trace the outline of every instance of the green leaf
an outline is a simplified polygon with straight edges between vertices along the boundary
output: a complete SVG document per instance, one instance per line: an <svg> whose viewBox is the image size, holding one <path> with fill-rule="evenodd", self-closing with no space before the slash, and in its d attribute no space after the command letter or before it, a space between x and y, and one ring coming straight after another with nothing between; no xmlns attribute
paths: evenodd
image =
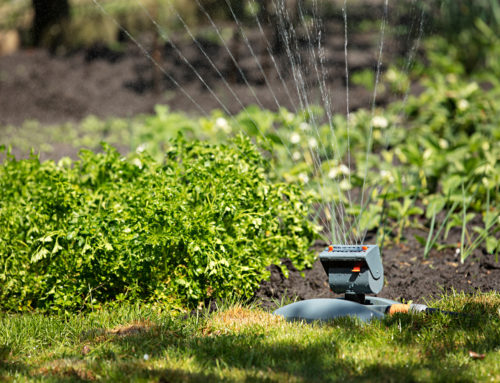
<svg viewBox="0 0 500 383"><path fill-rule="evenodd" d="M486 238L486 249L488 253L493 254L495 251L500 245L500 241L495 238L496 237L490 236Z"/></svg>
<svg viewBox="0 0 500 383"><path fill-rule="evenodd" d="M414 238L423 246L425 246L426 242L427 242L425 238L421 236L417 235L414 235Z"/></svg>
<svg viewBox="0 0 500 383"><path fill-rule="evenodd" d="M63 249L63 247L59 245L58 238L57 238L54 245L52 252L52 254L56 254L59 251Z"/></svg>
<svg viewBox="0 0 500 383"><path fill-rule="evenodd" d="M441 212L444 208L446 204L447 200L444 196L438 195L434 195L430 200L426 210L426 216L429 220L433 215L436 215Z"/></svg>
<svg viewBox="0 0 500 383"><path fill-rule="evenodd" d="M35 263L41 260L46 258L50 253L46 248L42 247L31 257L31 263Z"/></svg>

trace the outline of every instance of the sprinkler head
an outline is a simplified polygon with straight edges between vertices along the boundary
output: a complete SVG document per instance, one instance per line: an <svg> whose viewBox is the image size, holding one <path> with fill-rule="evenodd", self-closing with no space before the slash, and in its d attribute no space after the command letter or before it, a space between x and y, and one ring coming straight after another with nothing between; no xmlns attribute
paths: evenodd
<svg viewBox="0 0 500 383"><path fill-rule="evenodd" d="M318 255L328 277L329 281L329 285L332 291L339 294L346 294L346 299L357 301L363 304L365 294L376 294L380 292L383 286L384 278L382 261L378 245L331 245Z"/></svg>

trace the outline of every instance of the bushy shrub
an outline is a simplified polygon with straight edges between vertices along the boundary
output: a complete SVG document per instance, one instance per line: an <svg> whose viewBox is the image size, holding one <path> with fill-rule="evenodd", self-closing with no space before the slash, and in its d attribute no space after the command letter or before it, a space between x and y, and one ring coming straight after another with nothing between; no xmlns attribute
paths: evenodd
<svg viewBox="0 0 500 383"><path fill-rule="evenodd" d="M314 235L314 226L307 221L308 200L295 186L268 182L266 161L248 138L237 137L227 144L217 146L199 142L186 142L180 138L170 145L164 162L159 163L142 153L125 159L113 148L105 146L102 154L82 150L79 161L62 160L57 164L51 161L41 163L36 157L18 161L10 156L0 168L0 308L14 310L73 310L92 307L107 301L136 300L153 301L191 308L209 298L250 297L266 273L265 267L285 257L291 258L299 268L312 263L314 256L307 252Z"/></svg>

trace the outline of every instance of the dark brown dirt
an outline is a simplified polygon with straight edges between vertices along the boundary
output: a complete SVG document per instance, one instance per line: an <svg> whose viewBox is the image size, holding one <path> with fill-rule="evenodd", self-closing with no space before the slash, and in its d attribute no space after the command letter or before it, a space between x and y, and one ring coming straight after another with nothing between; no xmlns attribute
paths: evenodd
<svg viewBox="0 0 500 383"><path fill-rule="evenodd" d="M170 42L153 50L154 45L151 36L143 35L141 42L163 68L163 74L133 42L125 43L123 51L115 51L101 45L63 55L52 55L43 50L23 50L8 56L0 57L0 126L9 124L20 125L27 119L35 119L44 124L78 121L91 114L101 117L126 117L144 113L152 113L156 104L169 104L172 109L200 115L200 108L208 112L215 108L222 108L220 104L176 51ZM173 38L173 42L214 92L230 113L239 112L243 106L257 103L256 98L264 108L276 110L275 94L279 104L293 111L295 105L299 105L288 58L283 48L275 54L275 60L289 91L285 88L272 61L267 54L267 44L258 30L248 30L247 34L252 47L262 65L269 82L269 86L246 45L241 38L228 44L251 88L244 81L240 72L236 70L225 47L202 39L198 40L237 97L232 94L212 65L193 42L184 38ZM325 65L327 73L326 82L332 95L334 111L345 111L346 105L344 72L345 68L343 32L339 23L330 23L325 29L324 47L326 52ZM359 70L376 68L378 33L357 33L350 36L349 61L351 76ZM371 94L362 87L351 84L351 110L370 106ZM310 102L318 100L320 95L315 71L310 66L306 71L305 80L310 86ZM404 51L397 41L388 38L385 45L385 62L394 62L398 51ZM305 67L310 57L307 41L302 41L299 50ZM384 104L389 101L390 95L379 94L377 103ZM175 82L182 85L186 94L180 92ZM190 100L186 93L198 104L199 108Z"/></svg>

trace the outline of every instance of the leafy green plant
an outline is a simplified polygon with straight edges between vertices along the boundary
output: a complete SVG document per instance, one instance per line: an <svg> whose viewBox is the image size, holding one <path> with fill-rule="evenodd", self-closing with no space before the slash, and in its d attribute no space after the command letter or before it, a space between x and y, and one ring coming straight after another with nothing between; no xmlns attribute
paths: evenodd
<svg viewBox="0 0 500 383"><path fill-rule="evenodd" d="M359 71L352 74L352 82L354 85L358 85L363 87L367 90L369 91L373 91L375 86L375 74L373 70L369 69L364 69L366 70Z"/></svg>
<svg viewBox="0 0 500 383"><path fill-rule="evenodd" d="M461 255L461 260L462 262L470 256L474 250L476 250L481 243L485 241L486 243L486 251L491 254L495 254L496 263L498 260L498 256L500 241L499 239L495 237L495 233L499 231L500 223L500 214L492 215L488 213L488 217L485 221L485 228L478 227L474 227L474 231L478 233L474 241L469 241L470 245L465 248Z"/></svg>
<svg viewBox="0 0 500 383"><path fill-rule="evenodd" d="M227 144L216 146L196 141L188 143L180 137L169 145L164 162L157 162L145 154L135 154L127 159L107 145L100 155L84 149L75 163L70 160L40 162L36 157L18 161L10 156L0 168L0 304L2 309L68 311L94 307L108 301L155 301L179 307L195 306L207 299L232 297L249 298L266 274L266 267L286 256L300 268L310 265L315 257L307 251L315 235L315 228L308 220L308 199L296 186L269 182L267 175L268 164L249 139L238 136Z"/></svg>
<svg viewBox="0 0 500 383"><path fill-rule="evenodd" d="M419 207L415 206L415 200L406 195L402 202L395 200L390 203L388 215L395 219L397 223L397 228L395 240L396 244L399 244L402 238L403 230L409 223L410 218L413 216L422 214L423 210Z"/></svg>

